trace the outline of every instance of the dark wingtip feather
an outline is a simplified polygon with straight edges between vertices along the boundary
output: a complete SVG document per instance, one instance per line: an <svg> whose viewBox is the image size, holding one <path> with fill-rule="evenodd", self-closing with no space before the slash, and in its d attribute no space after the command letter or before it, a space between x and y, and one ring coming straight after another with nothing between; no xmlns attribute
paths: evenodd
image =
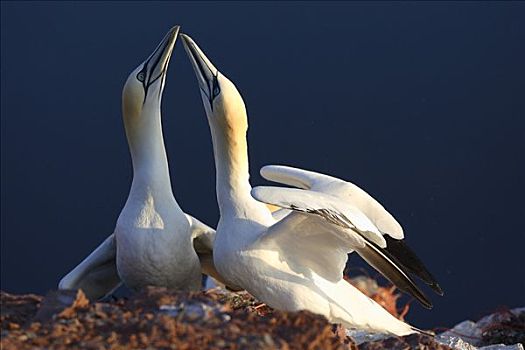
<svg viewBox="0 0 525 350"><path fill-rule="evenodd" d="M403 288L397 287L399 288L415 297L419 302L422 306L429 310L433 309L433 304L423 292L417 288L417 292L412 289L406 290L401 289Z"/></svg>
<svg viewBox="0 0 525 350"><path fill-rule="evenodd" d="M420 259L406 243L402 240L398 240L391 237L387 234L383 234L388 246L384 249L388 254L392 258L399 264L403 266L406 270L414 274L426 283L434 291L441 296L445 294L434 277L428 270Z"/></svg>
<svg viewBox="0 0 525 350"><path fill-rule="evenodd" d="M357 250L361 257L393 283L399 289L411 295L419 301L425 308L430 309L433 307L432 303L428 298L419 288L403 269L403 266L399 264L388 255L384 249L379 247L373 243L367 241L365 247Z"/></svg>
<svg viewBox="0 0 525 350"><path fill-rule="evenodd" d="M430 284L431 289L435 291L438 295L443 296L444 294L444 292L438 283L432 283L434 284Z"/></svg>

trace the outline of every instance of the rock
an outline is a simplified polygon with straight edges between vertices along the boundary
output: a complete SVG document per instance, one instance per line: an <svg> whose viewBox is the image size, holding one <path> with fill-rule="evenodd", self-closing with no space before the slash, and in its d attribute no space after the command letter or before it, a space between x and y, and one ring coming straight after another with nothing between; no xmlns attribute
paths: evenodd
<svg viewBox="0 0 525 350"><path fill-rule="evenodd" d="M435 338L420 333L398 338L383 334L371 334L360 331L345 332L341 327L335 327L323 317L306 311L296 312L285 312L274 310L256 300L246 292L234 293L219 289L192 293L171 291L164 288L147 288L129 298L103 302L89 303L82 292L64 291L51 292L43 299L37 296L15 296L1 292L2 300L1 337L0 344L1 350L50 349L64 350L75 348L102 349L122 349L133 348L154 350L159 349L319 349L336 350L401 349L440 350L453 348L473 350L478 346L484 350L525 350L522 345L488 345L487 341L506 336L513 340L520 336L522 313L513 311L485 318L476 323L471 321L463 322L451 330ZM456 333L470 335L473 339L461 338ZM498 330L495 338L492 334L493 330Z"/></svg>
<svg viewBox="0 0 525 350"><path fill-rule="evenodd" d="M507 310L490 315L481 319L477 324L482 333L482 339L484 344L494 344L503 343L507 344L520 343L525 343L525 308L519 308L512 310Z"/></svg>
<svg viewBox="0 0 525 350"><path fill-rule="evenodd" d="M368 342L372 342L379 341L390 338L391 336L390 334L380 333L372 333L362 330L360 330L350 329L346 331L346 335L351 338L358 345Z"/></svg>
<svg viewBox="0 0 525 350"><path fill-rule="evenodd" d="M464 321L458 324L453 328L437 336L436 339L441 343L458 350L523 350L523 342L525 342L525 308L517 308L519 309L509 310L492 314L484 317L477 322L469 321Z"/></svg>
<svg viewBox="0 0 525 350"><path fill-rule="evenodd" d="M7 331L8 325L1 324L7 330L2 335L0 347L4 350L89 348L94 349L125 349L129 348L148 349L275 349L357 349L350 339L332 332L332 326L324 317L307 312L284 312L271 310L263 317L252 306L260 303L245 293L237 294L223 291L186 293L171 291L164 288L147 288L126 300L115 300L107 302L86 303L81 296L69 293L51 293L46 298L38 317L47 321L40 323L30 323L36 319L32 315L18 323L19 328ZM237 309L229 300L235 302Z"/></svg>
<svg viewBox="0 0 525 350"><path fill-rule="evenodd" d="M89 301L82 290L58 290L49 292L44 299L33 321L42 322L50 321L56 314L60 317L67 318L73 317L78 309L84 309L89 305Z"/></svg>
<svg viewBox="0 0 525 350"><path fill-rule="evenodd" d="M481 330L477 326L475 322L468 320L462 322L458 324L452 329L438 335L436 338L438 341L451 347L455 349L474 350L481 340Z"/></svg>
<svg viewBox="0 0 525 350"><path fill-rule="evenodd" d="M223 320L231 319L231 317L224 312L224 308L219 307L215 306L211 306L203 303L182 303L178 305L167 304L169 305L161 305L159 308L160 311L169 315L173 317L177 317L182 318L188 321L205 321L217 317Z"/></svg>
<svg viewBox="0 0 525 350"><path fill-rule="evenodd" d="M0 302L1 306L0 311L0 321L2 330L14 330L17 326L19 327L24 324L27 320L32 318L37 312L43 298L34 294L20 295L15 295L0 291Z"/></svg>
<svg viewBox="0 0 525 350"><path fill-rule="evenodd" d="M393 349L446 349L450 348L460 350L525 350L522 344L525 340L525 307L497 313L487 316L476 322L468 320L458 324L452 329L438 335L434 338L422 335L412 335L405 337L394 338L387 334L370 333L360 330L349 330L345 333L354 340L360 349L380 349L384 348ZM502 343L494 345L497 341Z"/></svg>
<svg viewBox="0 0 525 350"><path fill-rule="evenodd" d="M524 350L524 348L523 344L519 343L521 344L507 345L503 344L491 345L479 348L479 350Z"/></svg>
<svg viewBox="0 0 525 350"><path fill-rule="evenodd" d="M475 350L478 348L477 347L465 341L461 338L456 336L443 336L440 335L436 336L436 341L449 347L456 350Z"/></svg>
<svg viewBox="0 0 525 350"><path fill-rule="evenodd" d="M359 345L359 350L378 350L382 349L397 350L418 349L419 350L450 350L451 348L438 342L431 336L423 334L418 334L414 333L403 337L389 337L385 339L377 341L367 342Z"/></svg>

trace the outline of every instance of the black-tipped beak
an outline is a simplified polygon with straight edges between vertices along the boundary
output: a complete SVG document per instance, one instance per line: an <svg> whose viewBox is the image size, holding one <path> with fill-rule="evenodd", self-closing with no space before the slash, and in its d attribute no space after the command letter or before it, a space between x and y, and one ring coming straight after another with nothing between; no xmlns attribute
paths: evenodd
<svg viewBox="0 0 525 350"><path fill-rule="evenodd" d="M175 26L167 33L155 50L144 63L143 69L140 74L145 74L142 78L144 85L149 86L160 78L164 78L174 47L180 28L179 26Z"/></svg>
<svg viewBox="0 0 525 350"><path fill-rule="evenodd" d="M217 79L218 71L193 40L187 34L181 34L185 49L194 69L200 88L207 97L211 104L213 99L220 91L217 84Z"/></svg>

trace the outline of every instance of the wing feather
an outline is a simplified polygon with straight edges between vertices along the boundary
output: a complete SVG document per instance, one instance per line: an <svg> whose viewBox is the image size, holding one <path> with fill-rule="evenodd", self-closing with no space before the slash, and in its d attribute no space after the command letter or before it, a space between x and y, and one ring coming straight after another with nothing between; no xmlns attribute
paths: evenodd
<svg viewBox="0 0 525 350"><path fill-rule="evenodd" d="M350 242L350 238L345 239L340 236L329 231L324 220L316 216L295 211L270 227L264 236L260 237L254 245L256 248L277 250L285 262L297 273L308 275L312 271L335 284L343 278L343 273L349 253L353 251L351 247L365 244L359 236L354 237L355 242Z"/></svg>
<svg viewBox="0 0 525 350"><path fill-rule="evenodd" d="M116 263L116 246L114 234L111 234L108 238L101 243L91 254L65 276L60 280L58 289L82 289L88 298L92 300L96 300L104 297L110 294L121 285L122 282L118 274Z"/></svg>
<svg viewBox="0 0 525 350"><path fill-rule="evenodd" d="M424 293L420 289L408 274L405 267L400 264L381 248L371 242L367 242L366 246L356 250L363 259L388 279L399 289L413 296L424 306L429 309L432 308L432 303Z"/></svg>
<svg viewBox="0 0 525 350"><path fill-rule="evenodd" d="M369 264L381 273L399 288L415 297L423 305L428 308L432 308L432 303L409 276L409 272L414 272L418 275L431 281L433 287L435 281L414 254L406 246L393 243L398 241L382 234L367 217L356 208L349 205L339 198L325 193L291 188L269 187L262 186L252 189L252 196L259 201L295 211L280 222L274 224L263 238L267 240L273 239L278 241L276 245L287 252L294 259L299 259L301 265L310 267L324 277L328 279L341 278L344 267L342 261L346 262L346 254L353 250L357 251ZM420 262L413 267L409 268L402 263ZM412 255L397 257L395 256L410 252ZM306 217L299 221L298 214ZM391 244L389 248L386 237ZM304 232L314 232L314 234L308 234Z"/></svg>
<svg viewBox="0 0 525 350"><path fill-rule="evenodd" d="M221 275L216 269L213 258L213 248L216 231L212 228L190 215L186 214L188 220L191 228L194 248L199 258L201 266L201 272L206 275L211 277L221 284L226 286L226 283ZM235 286L227 285L228 288L232 290L239 290L241 289Z"/></svg>
<svg viewBox="0 0 525 350"><path fill-rule="evenodd" d="M402 265L406 270L414 274L428 285L438 294L442 296L444 293L437 281L419 258L403 240L398 240L385 236L387 242L387 246L384 250L385 254L391 257L398 265Z"/></svg>
<svg viewBox="0 0 525 350"><path fill-rule="evenodd" d="M387 234L396 239L404 239L403 230L401 226L389 212L375 199L365 191L353 183L331 176L315 172L287 166L277 165L268 165L261 168L260 172L262 177L270 181L276 182L303 189L308 189L314 191L332 195L350 204L358 209L369 218L380 231Z"/></svg>
<svg viewBox="0 0 525 350"><path fill-rule="evenodd" d="M328 222L341 228L345 229L347 234L354 238L356 231L380 246L385 247L386 242L383 236L372 222L361 212L356 208L349 205L332 195L314 191L279 187L258 186L252 189L251 193L254 198L262 202L305 213L316 215Z"/></svg>

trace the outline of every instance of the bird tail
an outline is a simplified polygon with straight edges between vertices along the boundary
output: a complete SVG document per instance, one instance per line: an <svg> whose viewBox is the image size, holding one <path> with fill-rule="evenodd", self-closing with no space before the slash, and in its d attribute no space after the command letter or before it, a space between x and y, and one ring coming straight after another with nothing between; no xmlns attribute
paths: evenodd
<svg viewBox="0 0 525 350"><path fill-rule="evenodd" d="M372 332L389 333L398 336L404 336L416 332L420 332L417 329L393 316L389 312L376 302L361 292L349 282L343 280L338 283L337 288L333 288L329 290L323 289L332 300L337 300L337 307L331 308L331 316L346 327L364 329ZM333 294L334 292L338 295Z"/></svg>
<svg viewBox="0 0 525 350"><path fill-rule="evenodd" d="M422 330L418 328L411 326L410 326L412 330L416 331L415 332L423 334L431 337L435 337L435 333L434 332Z"/></svg>

